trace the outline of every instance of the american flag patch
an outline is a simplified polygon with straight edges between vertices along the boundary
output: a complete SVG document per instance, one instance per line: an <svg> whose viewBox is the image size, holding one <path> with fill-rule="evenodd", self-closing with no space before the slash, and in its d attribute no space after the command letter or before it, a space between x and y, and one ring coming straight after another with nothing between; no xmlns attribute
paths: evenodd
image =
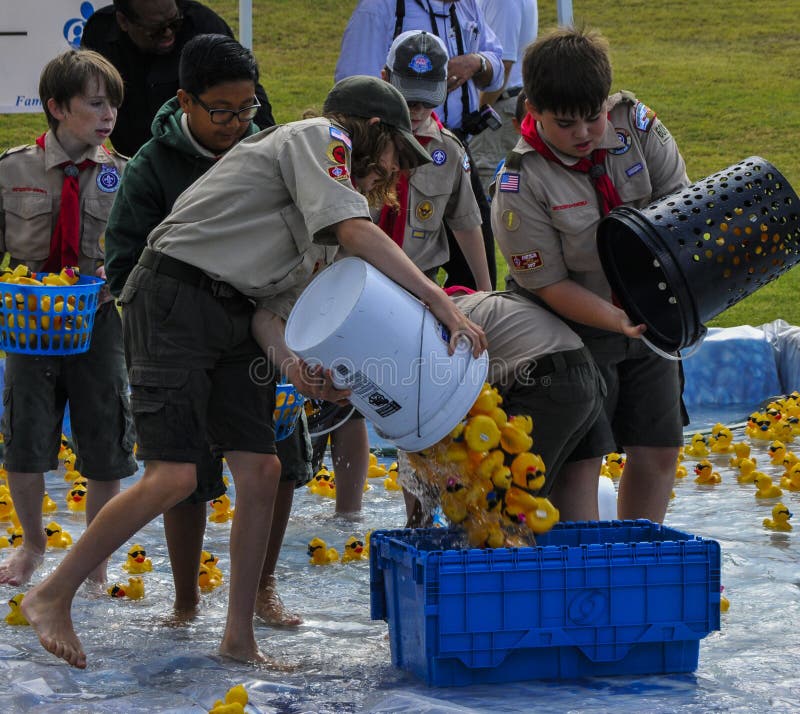
<svg viewBox="0 0 800 714"><path fill-rule="evenodd" d="M337 127L331 126L329 129L330 136L335 139L342 141L348 149L352 149L352 141L349 135L343 130Z"/></svg>
<svg viewBox="0 0 800 714"><path fill-rule="evenodd" d="M500 178L499 185L499 191L504 192L519 192L520 181L518 173L503 173Z"/></svg>

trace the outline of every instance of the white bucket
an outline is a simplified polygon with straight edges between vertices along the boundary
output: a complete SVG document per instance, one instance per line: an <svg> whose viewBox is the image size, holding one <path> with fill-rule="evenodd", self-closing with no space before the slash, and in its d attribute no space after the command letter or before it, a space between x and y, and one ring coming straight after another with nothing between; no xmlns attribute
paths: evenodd
<svg viewBox="0 0 800 714"><path fill-rule="evenodd" d="M447 435L466 414L479 394L488 372L488 355L484 353L475 359L468 344L459 345L453 355L448 355L448 331L421 302L374 267L359 258L347 257L324 269L305 289L291 311L285 328L285 339L288 347L310 364L320 364L333 371L335 386L352 390L351 402L364 416L372 421L379 435L407 451L419 451L431 446Z"/></svg>

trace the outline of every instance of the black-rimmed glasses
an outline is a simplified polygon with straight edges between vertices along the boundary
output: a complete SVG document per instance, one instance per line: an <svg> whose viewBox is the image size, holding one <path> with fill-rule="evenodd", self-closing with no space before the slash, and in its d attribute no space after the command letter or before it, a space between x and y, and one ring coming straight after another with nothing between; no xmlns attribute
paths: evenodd
<svg viewBox="0 0 800 714"><path fill-rule="evenodd" d="M169 31L176 35L183 23L184 17L180 14L172 19L157 26L147 25L141 23L134 19L128 18L130 22L140 28L145 35L154 40L161 38Z"/></svg>
<svg viewBox="0 0 800 714"><path fill-rule="evenodd" d="M196 95L192 93L191 96L202 108L208 112L211 122L220 125L229 123L235 116L241 124L251 121L256 116L258 108L262 105L256 98L254 104L237 111L226 109L218 109L212 108L207 105Z"/></svg>

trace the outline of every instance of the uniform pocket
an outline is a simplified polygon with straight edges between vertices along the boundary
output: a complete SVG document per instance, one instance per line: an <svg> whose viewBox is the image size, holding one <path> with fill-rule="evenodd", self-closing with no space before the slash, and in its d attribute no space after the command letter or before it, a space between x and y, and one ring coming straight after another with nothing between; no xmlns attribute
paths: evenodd
<svg viewBox="0 0 800 714"><path fill-rule="evenodd" d="M49 195L25 192L3 196L3 206L5 213L5 240L6 248L16 260L23 262L44 260L49 256L50 241L53 229L52 200Z"/></svg>
<svg viewBox="0 0 800 714"><path fill-rule="evenodd" d="M102 260L105 254L104 250L105 228L113 203L113 199L105 198L88 198L83 201L82 220L81 252L88 257L97 260Z"/></svg>

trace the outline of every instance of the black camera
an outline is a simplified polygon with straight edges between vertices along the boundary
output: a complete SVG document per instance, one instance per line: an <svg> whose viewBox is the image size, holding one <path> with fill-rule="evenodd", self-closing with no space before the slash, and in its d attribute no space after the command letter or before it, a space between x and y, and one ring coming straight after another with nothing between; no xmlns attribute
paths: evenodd
<svg viewBox="0 0 800 714"><path fill-rule="evenodd" d="M484 104L479 109L472 112L465 116L462 120L462 130L467 134L476 135L488 128L494 130L499 129L502 124L502 119L498 113L489 104Z"/></svg>

